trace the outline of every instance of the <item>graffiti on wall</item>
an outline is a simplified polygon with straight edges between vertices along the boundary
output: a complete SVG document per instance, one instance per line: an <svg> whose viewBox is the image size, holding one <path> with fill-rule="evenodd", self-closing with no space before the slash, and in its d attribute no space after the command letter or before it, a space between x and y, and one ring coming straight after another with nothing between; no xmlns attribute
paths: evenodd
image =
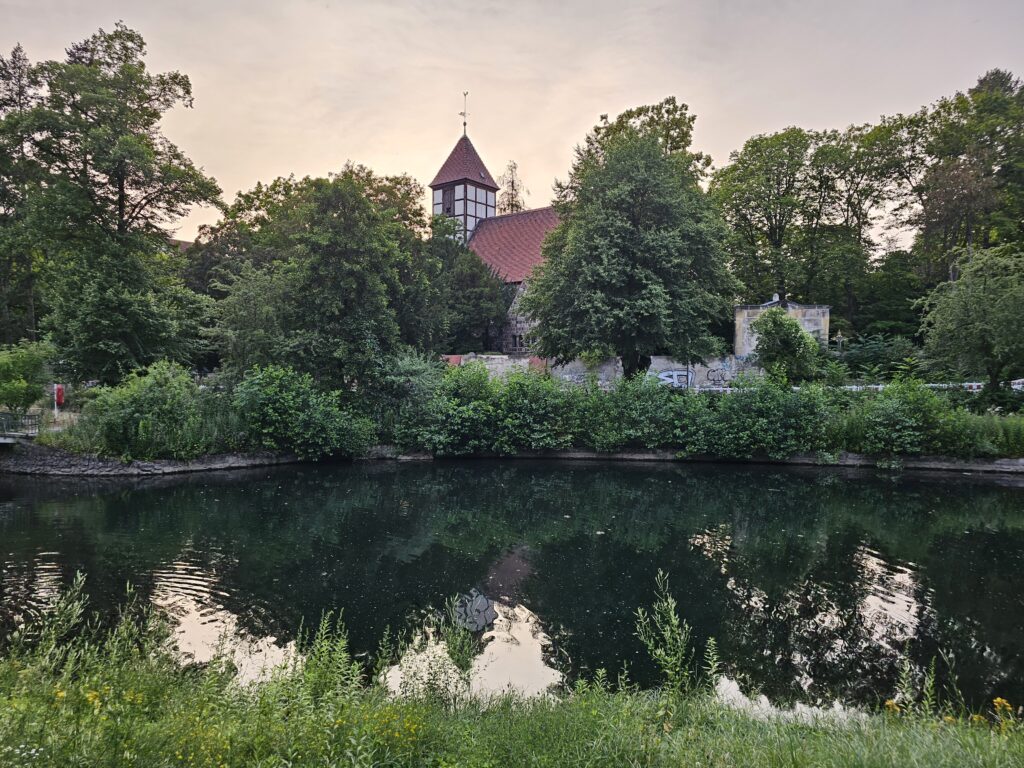
<svg viewBox="0 0 1024 768"><path fill-rule="evenodd" d="M676 369L663 370L654 374L661 383L671 387L684 389L689 387L690 373L688 368Z"/></svg>
<svg viewBox="0 0 1024 768"><path fill-rule="evenodd" d="M754 373L759 370L751 361L730 355L725 357L709 360L702 364L686 365L667 357L653 357L649 375L655 378L664 385L679 389L729 386L740 375L747 372Z"/></svg>

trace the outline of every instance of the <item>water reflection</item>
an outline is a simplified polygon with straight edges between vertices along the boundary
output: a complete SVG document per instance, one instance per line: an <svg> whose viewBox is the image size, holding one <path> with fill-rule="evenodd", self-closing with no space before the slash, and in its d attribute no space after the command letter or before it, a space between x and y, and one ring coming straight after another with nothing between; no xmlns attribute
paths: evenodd
<svg viewBox="0 0 1024 768"><path fill-rule="evenodd" d="M135 483L0 482L0 632L26 609L45 601L82 569L95 607L111 615L130 581L140 594L179 616L179 639L198 659L223 633L255 645L258 666L285 653L300 624L314 625L324 610L342 609L354 649L371 653L387 627L402 627L412 615L475 587L511 609L520 605L536 614L553 639L566 674L605 667L613 675L626 665L633 680L650 685L655 673L633 635L633 611L651 600L655 572L663 567L699 641L714 635L732 672L746 685L779 699L871 701L892 691L903 647L923 666L941 649L953 652L965 693L977 701L998 693L1012 700L1024 699L1024 599L1015 578L1024 563L1024 489L962 479L900 478L826 470L789 471L731 467L473 463L296 467Z"/></svg>

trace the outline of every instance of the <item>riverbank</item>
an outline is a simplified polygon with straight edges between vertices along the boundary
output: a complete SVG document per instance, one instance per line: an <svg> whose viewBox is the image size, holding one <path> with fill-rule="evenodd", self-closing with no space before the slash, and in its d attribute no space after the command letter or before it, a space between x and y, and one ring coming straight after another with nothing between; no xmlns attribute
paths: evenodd
<svg viewBox="0 0 1024 768"><path fill-rule="evenodd" d="M713 463L722 464L837 467L867 469L900 469L914 471L970 473L1024 477L1024 459L1014 458L992 459L963 459L939 456L906 456L883 461L877 457L847 452L835 454L799 454L786 458L774 458L762 455L749 458L726 458L703 455L684 455L674 450L647 450L608 452L566 449L542 451L522 451L507 455L484 453L460 456L464 459L492 459L560 461ZM187 461L162 460L122 462L117 460L80 454L23 440L10 447L0 449L0 474L82 477L141 477L242 469L297 463L301 460L294 455L269 452L218 454ZM431 461L436 458L430 454L404 452L394 446L380 445L372 447L359 461Z"/></svg>
<svg viewBox="0 0 1024 768"><path fill-rule="evenodd" d="M215 454L187 461L163 460L123 462L119 460L76 453L59 448L37 444L29 440L20 440L9 446L0 447L0 474L82 477L139 477L172 475L223 470L233 470L295 463L300 460L293 455L268 452Z"/></svg>

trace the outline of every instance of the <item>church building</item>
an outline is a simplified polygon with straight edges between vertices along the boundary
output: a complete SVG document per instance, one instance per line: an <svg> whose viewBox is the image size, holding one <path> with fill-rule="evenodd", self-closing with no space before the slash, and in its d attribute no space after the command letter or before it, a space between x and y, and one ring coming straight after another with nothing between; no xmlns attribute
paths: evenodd
<svg viewBox="0 0 1024 768"><path fill-rule="evenodd" d="M541 249L545 237L558 223L558 216L552 206L496 216L498 186L478 154L468 136L464 133L431 183L433 215L447 215L456 221L459 235L478 256L506 283L515 287L515 298L500 337L500 349L495 350L509 355L522 356L530 354L524 340L532 323L516 309L533 269L543 260ZM830 307L823 305L803 305L777 296L761 305L740 305L735 307L734 353L731 361L709 361L705 367L717 372L738 370L735 360L745 361L754 354L757 338L752 328L753 321L767 309L780 305L823 345L828 343ZM703 384L720 384L724 381L710 379ZM693 380L687 365L686 382ZM672 369L673 374L680 374L680 370Z"/></svg>
<svg viewBox="0 0 1024 768"><path fill-rule="evenodd" d="M450 216L456 221L459 233L469 246L505 283L516 286L516 297L501 335L500 352L512 355L524 355L528 353L524 338L530 326L528 319L517 312L518 299L525 289L525 283L534 267L542 261L541 246L547 233L559 223L554 208L548 207L496 216L496 196L499 188L466 134L459 140L429 186L432 192L432 214Z"/></svg>

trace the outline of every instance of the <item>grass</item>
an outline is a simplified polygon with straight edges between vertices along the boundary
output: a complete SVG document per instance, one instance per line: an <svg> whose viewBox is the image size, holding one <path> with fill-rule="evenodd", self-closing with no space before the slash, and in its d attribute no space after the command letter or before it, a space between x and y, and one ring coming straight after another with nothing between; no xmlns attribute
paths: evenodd
<svg viewBox="0 0 1024 768"><path fill-rule="evenodd" d="M1024 764L1024 732L1010 707L997 702L993 713L973 715L925 712L920 705L889 703L889 709L845 726L758 720L719 704L704 688L643 692L631 688L613 689L600 677L560 696L523 701L511 697L458 703L434 694L396 699L363 680L362 667L353 661L340 625L327 621L306 644L305 660L280 669L266 682L240 686L228 664L218 661L203 667L181 667L168 647L160 620L131 610L114 629L104 632L82 624L82 601L74 588L40 619L31 622L10 639L0 661L0 766L266 766L723 766L1015 766Z"/></svg>

